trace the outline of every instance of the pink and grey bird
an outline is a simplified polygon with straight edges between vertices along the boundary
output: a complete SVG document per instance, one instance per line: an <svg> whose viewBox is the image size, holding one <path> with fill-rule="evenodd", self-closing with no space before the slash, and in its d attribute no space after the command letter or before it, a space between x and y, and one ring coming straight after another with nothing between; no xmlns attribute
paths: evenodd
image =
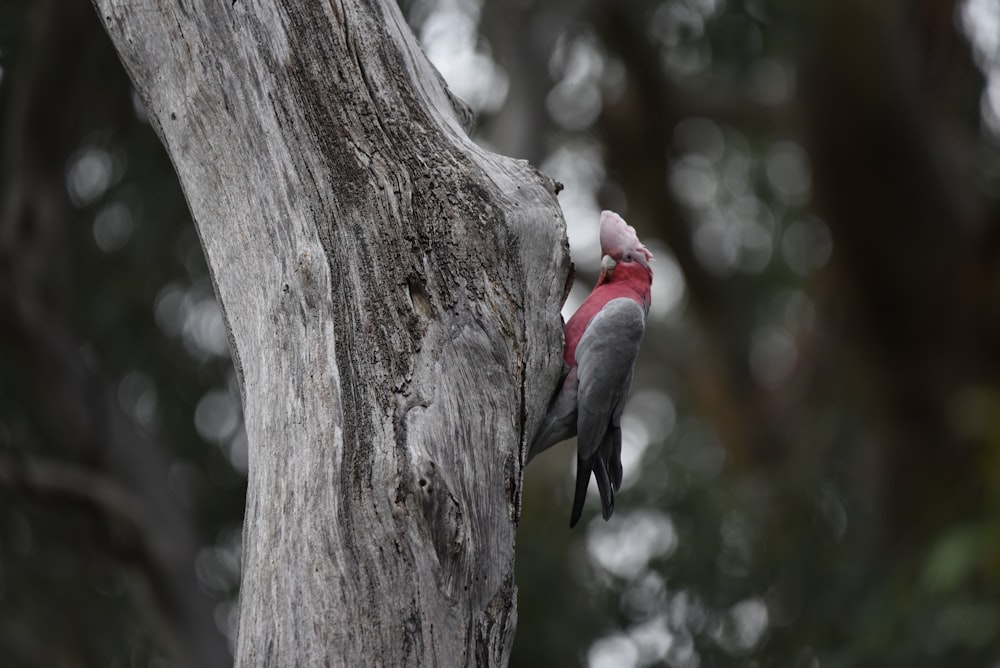
<svg viewBox="0 0 1000 668"><path fill-rule="evenodd" d="M600 237L602 253L600 275L593 290L565 326L564 373L541 427L529 451L528 460L562 440L578 436L576 489L570 522L571 528L579 522L592 472L598 484L604 520L610 519L614 506L614 495L622 483L620 420L629 390L650 304L652 271L649 265L652 255L639 240L634 229L614 212L602 211Z"/></svg>

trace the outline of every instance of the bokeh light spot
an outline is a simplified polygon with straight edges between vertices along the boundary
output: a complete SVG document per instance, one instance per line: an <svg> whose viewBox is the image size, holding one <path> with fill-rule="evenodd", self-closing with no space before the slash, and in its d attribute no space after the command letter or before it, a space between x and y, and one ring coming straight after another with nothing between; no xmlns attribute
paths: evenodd
<svg viewBox="0 0 1000 668"><path fill-rule="evenodd" d="M833 250L833 242L829 229L820 221L814 218L809 218L793 222L787 226L782 237L782 256L786 264L796 273L803 276L807 276L821 268L828 262Z"/></svg>
<svg viewBox="0 0 1000 668"><path fill-rule="evenodd" d="M611 635L599 639L592 644L587 653L587 668L629 668L638 665L639 651L635 644L629 637L622 634Z"/></svg>
<svg viewBox="0 0 1000 668"><path fill-rule="evenodd" d="M706 157L696 154L690 154L683 157L674 164L670 172L669 183L671 190L680 201L692 208L703 208L711 204L715 199L718 187L718 180L712 162Z"/></svg>
<svg viewBox="0 0 1000 668"><path fill-rule="evenodd" d="M479 37L478 29L482 3L459 0L438 2L422 22L419 32L421 42L431 63L438 69L452 91L467 103L475 112L498 110L506 98L509 85L507 74L492 58L484 40Z"/></svg>
<svg viewBox="0 0 1000 668"><path fill-rule="evenodd" d="M217 302L212 294L193 303L186 310L182 334L185 347L194 354L201 357L216 356L221 357L229 355L228 341L225 324Z"/></svg>
<svg viewBox="0 0 1000 668"><path fill-rule="evenodd" d="M567 130L574 131L582 130L590 126L596 119L600 113L602 106L602 98L600 92L596 86L589 82L572 82L564 81L555 85L546 98L546 108L550 116L555 123Z"/></svg>
<svg viewBox="0 0 1000 668"><path fill-rule="evenodd" d="M722 131L716 123L708 119L697 117L693 117L682 120L675 126L672 136L672 143L680 154L698 154L711 161L720 161L726 153L726 142Z"/></svg>
<svg viewBox="0 0 1000 668"><path fill-rule="evenodd" d="M758 329L754 334L751 341L749 362L751 371L756 382L763 387L774 388L780 385L790 374L794 368L797 360L797 345L788 331L782 327L769 326Z"/></svg>
<svg viewBox="0 0 1000 668"><path fill-rule="evenodd" d="M623 578L634 578L647 568L651 560L669 555L677 547L677 533L669 516L651 509L624 513L620 511L615 515L616 523L606 523L598 517L588 525L586 541L588 554L595 563L610 573Z"/></svg>
<svg viewBox="0 0 1000 668"><path fill-rule="evenodd" d="M124 202L112 202L100 210L95 218L93 226L93 233L95 241L101 250L108 253L121 249L130 240L133 230L133 218L129 208Z"/></svg>
<svg viewBox="0 0 1000 668"><path fill-rule="evenodd" d="M715 634L718 644L726 651L731 654L745 654L754 648L762 638L768 627L769 620L767 607L761 599L753 598L732 605L723 618Z"/></svg>
<svg viewBox="0 0 1000 668"><path fill-rule="evenodd" d="M66 185L67 191L73 204L79 207L92 203L106 192L112 181L112 156L106 150L96 147L87 147L79 151L71 158L66 175Z"/></svg>
<svg viewBox="0 0 1000 668"><path fill-rule="evenodd" d="M774 144L768 152L765 161L765 169L769 182L778 195L789 204L802 204L808 199L812 183L812 179L807 156L800 146L790 141L782 141Z"/></svg>
<svg viewBox="0 0 1000 668"><path fill-rule="evenodd" d="M194 418L195 427L201 437L209 442L222 443L232 436L240 424L239 413L234 399L227 391L219 390L211 390L201 397L195 409Z"/></svg>
<svg viewBox="0 0 1000 668"><path fill-rule="evenodd" d="M118 401L122 410L138 424L146 429L152 429L155 424L158 400L158 394L155 384L150 376L140 371L131 371L120 382L118 388Z"/></svg>

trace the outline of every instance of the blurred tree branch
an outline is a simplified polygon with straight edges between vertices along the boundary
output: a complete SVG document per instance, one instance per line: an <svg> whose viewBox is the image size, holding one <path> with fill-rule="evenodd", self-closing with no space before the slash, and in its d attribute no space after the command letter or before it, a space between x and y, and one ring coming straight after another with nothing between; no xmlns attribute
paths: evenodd
<svg viewBox="0 0 1000 668"><path fill-rule="evenodd" d="M212 619L211 603L196 580L192 565L198 545L193 518L180 507L167 486L170 458L140 434L118 406L113 385L96 366L69 313L73 310L72 209L65 190L66 169L81 134L95 121L84 101L105 91L91 91L51 46L56 43L83 58L111 52L87 2L32 3L25 18L30 31L21 42L14 68L4 76L2 110L4 142L0 178L0 338L9 350L3 409L24 467L18 470L9 457L5 462L5 480L32 494L84 500L104 515L120 519L133 535L124 547L109 545L111 556L140 563L154 601L149 613L162 616L171 627L161 633L176 640L172 647L185 664L207 666L224 663L229 652ZM100 105L101 123L123 124L126 117L135 120L128 96L111 96ZM44 452L49 459L35 461L28 453ZM99 85L113 87L114 79Z"/></svg>
<svg viewBox="0 0 1000 668"><path fill-rule="evenodd" d="M157 535L155 521L144 509L144 502L114 480L99 472L61 461L36 457L16 449L16 444L0 454L0 485L13 493L24 493L48 502L62 503L76 511L85 510L97 518L106 530L109 551L130 562L139 565L156 596L159 607L170 609L166 572L169 561L169 536Z"/></svg>
<svg viewBox="0 0 1000 668"><path fill-rule="evenodd" d="M834 235L834 268L848 298L851 331L869 361L868 393L880 434L880 472L886 536L905 545L938 529L942 515L930 509L945 505L974 508L979 494L974 453L955 427L955 399L975 374L969 364L980 356L967 348L962 295L969 295L969 270L975 266L977 240L971 189L965 188L947 137L958 138L954 83L929 76L922 66L932 45L923 40L940 33L939 15L954 16L952 3L926 3L923 9L891 3L845 2L816 4L812 18L815 40L811 39L802 76L807 146L813 161L818 202ZM912 22L935 30L905 30ZM983 304L965 306L978 313Z"/></svg>
<svg viewBox="0 0 1000 668"><path fill-rule="evenodd" d="M552 1L544 3L488 2L483 4L482 29L498 61L503 63L508 75L509 88L503 112L490 121L486 133L492 143L508 156L526 159L533 164L540 164L547 154L547 139L554 130L544 102L552 83L547 67L539 67L542 62L546 64L555 47L556 41L574 15L573 3L564 1Z"/></svg>
<svg viewBox="0 0 1000 668"><path fill-rule="evenodd" d="M594 22L606 46L623 60L629 73L627 91L613 104L606 106L598 122L610 169L627 193L632 221L651 221L657 226L654 231L668 243L684 275L693 306L707 334L698 363L704 382L695 382L693 388L707 406L733 455L748 464L780 460L788 445L781 424L781 408L752 379L749 367L749 327L753 303L748 281L721 279L707 271L694 253L691 221L667 185L673 130L678 122L694 115L722 121L769 128L787 127L793 115L788 105L767 106L714 92L696 92L678 87L665 74L660 65L662 58L644 29L648 8L625 3L603 5Z"/></svg>

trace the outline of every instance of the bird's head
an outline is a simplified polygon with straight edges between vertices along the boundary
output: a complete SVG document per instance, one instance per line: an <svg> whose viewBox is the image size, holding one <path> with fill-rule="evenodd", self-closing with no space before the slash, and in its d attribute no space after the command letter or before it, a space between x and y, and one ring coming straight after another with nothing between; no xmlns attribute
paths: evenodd
<svg viewBox="0 0 1000 668"><path fill-rule="evenodd" d="M636 263L651 272L649 261L653 259L653 255L638 239L635 229L629 225L617 214L611 211L606 210L601 213L600 241L602 250L601 277L607 277L619 263Z"/></svg>

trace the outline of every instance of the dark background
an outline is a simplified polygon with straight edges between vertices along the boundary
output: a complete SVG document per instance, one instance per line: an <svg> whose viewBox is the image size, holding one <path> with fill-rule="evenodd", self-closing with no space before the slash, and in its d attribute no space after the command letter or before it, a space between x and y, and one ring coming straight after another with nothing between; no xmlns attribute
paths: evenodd
<svg viewBox="0 0 1000 668"><path fill-rule="evenodd" d="M653 309L625 423L625 487L607 524L590 504L579 528L567 530L572 491L571 444L546 453L527 470L517 560L519 599L513 666L995 666L1000 659L1000 131L1000 9L994 0L892 2L885 0L690 0L617 2L414 0L402 6L433 61L479 115L476 140L501 153L528 159L567 186L561 195L579 280L567 307L575 308L595 278L597 214L602 207L620 211L656 254ZM226 661L235 630L247 441L223 326L197 238L172 168L87 0L0 0L0 666L163 666Z"/></svg>

